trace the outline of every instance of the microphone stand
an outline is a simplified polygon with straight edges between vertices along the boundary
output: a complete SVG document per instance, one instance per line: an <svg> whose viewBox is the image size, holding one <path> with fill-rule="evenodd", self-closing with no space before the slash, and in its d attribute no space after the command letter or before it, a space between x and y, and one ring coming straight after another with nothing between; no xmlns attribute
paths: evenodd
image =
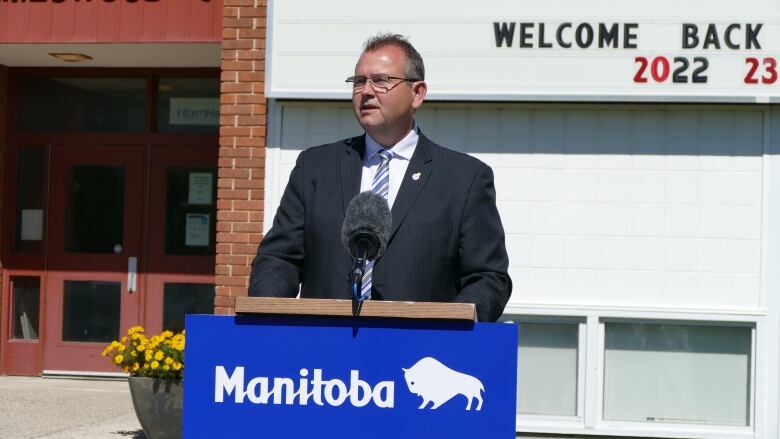
<svg viewBox="0 0 780 439"><path fill-rule="evenodd" d="M359 302L362 301L361 294L362 284L362 280L364 273L366 260L366 256L368 249L366 245L358 245L357 250L353 259L353 265L352 270L349 276L350 283L352 290L353 301Z"/></svg>

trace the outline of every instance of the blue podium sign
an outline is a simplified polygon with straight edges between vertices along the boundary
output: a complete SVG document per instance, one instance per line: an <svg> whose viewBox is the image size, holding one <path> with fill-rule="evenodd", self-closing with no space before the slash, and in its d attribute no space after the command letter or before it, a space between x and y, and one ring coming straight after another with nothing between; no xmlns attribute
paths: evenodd
<svg viewBox="0 0 780 439"><path fill-rule="evenodd" d="M296 439L301 438L360 437L383 438L515 438L515 425L517 328L515 324L446 322L287 316L221 316L191 315L186 318L187 341L185 361L183 432L185 438L247 437Z"/></svg>

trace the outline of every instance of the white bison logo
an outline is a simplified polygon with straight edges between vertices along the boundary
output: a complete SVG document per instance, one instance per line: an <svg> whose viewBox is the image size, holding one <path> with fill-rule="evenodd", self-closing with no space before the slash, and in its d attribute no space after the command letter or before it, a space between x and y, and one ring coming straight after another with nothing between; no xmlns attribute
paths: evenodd
<svg viewBox="0 0 780 439"><path fill-rule="evenodd" d="M423 401L418 409L423 409L430 402L434 402L430 409L435 409L459 394L463 395L469 400L465 410L471 410L472 399L477 398L477 411L481 410L483 400L481 394L485 390L480 380L474 377L451 369L432 357L427 357L420 360L410 368L403 369L407 386L412 393L422 397Z"/></svg>

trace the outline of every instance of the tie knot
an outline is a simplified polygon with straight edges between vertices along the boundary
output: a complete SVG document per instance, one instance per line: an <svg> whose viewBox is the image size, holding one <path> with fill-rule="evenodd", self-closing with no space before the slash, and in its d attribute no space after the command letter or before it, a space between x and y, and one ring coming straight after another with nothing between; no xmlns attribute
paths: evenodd
<svg viewBox="0 0 780 439"><path fill-rule="evenodd" d="M394 157L394 153L389 150L383 149L378 152L378 154L380 157L382 162L386 162L393 158Z"/></svg>

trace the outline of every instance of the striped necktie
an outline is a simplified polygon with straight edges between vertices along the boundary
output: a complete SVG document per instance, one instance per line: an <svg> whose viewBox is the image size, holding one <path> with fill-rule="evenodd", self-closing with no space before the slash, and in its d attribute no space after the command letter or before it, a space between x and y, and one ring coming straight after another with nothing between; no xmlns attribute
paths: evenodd
<svg viewBox="0 0 780 439"><path fill-rule="evenodd" d="M393 156L393 152L388 150L383 149L378 152L381 162L378 167L371 187L371 191L387 200L388 199L390 175L389 170L389 163ZM361 300L371 299L372 277L374 263L374 259L366 259L364 273L362 279L361 296Z"/></svg>

